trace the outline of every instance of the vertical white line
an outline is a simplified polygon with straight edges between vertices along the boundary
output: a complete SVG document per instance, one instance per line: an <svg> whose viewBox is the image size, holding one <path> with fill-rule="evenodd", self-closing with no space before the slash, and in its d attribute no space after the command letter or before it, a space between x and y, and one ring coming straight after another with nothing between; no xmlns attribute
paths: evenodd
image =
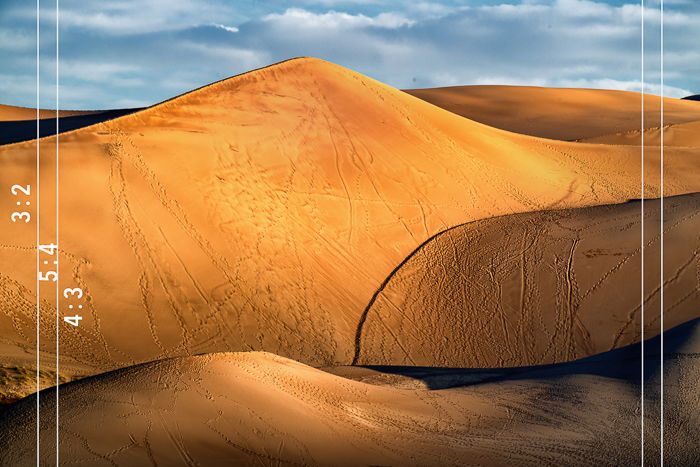
<svg viewBox="0 0 700 467"><path fill-rule="evenodd" d="M664 0L660 1L660 79L661 89L660 93L661 97L660 112L660 189L661 193L660 202L660 240L661 244L660 265L660 340L661 347L660 358L660 381L661 385L660 392L660 455L661 467L664 465Z"/></svg>
<svg viewBox="0 0 700 467"><path fill-rule="evenodd" d="M59 108L59 9L59 0L56 0L56 178L55 182L56 200L56 215L55 219L56 225L56 242L57 248L56 252L57 268L58 275L60 276L59 217ZM56 328L55 332L56 336L55 350L56 354L55 392L56 414L56 466L60 466L59 459L59 281L61 277L57 277L56 284L56 307L55 324Z"/></svg>
<svg viewBox="0 0 700 467"><path fill-rule="evenodd" d="M644 467L644 375L644 341L645 337L644 330L644 306L645 300L644 285L644 249L645 245L644 232L644 221L645 175L644 152L645 154L644 123L645 97L644 92L644 53L645 49L644 38L644 0L641 0L641 96L641 199L641 250L640 248L641 272L640 276L641 286L640 296L641 304L641 334L640 338L641 348L641 363L640 367L641 373L640 377L641 397L641 466Z"/></svg>
<svg viewBox="0 0 700 467"><path fill-rule="evenodd" d="M36 106L36 182L35 186L36 200L36 215L35 219L36 225L36 243L37 247L36 254L36 465L39 467L40 463L39 449L40 445L40 293L39 270L39 251L38 246L40 242L39 234L40 230L40 177L39 173L40 167L40 146L39 142L40 132L40 95L39 91L40 85L40 66L39 62L40 58L40 0L36 0Z"/></svg>

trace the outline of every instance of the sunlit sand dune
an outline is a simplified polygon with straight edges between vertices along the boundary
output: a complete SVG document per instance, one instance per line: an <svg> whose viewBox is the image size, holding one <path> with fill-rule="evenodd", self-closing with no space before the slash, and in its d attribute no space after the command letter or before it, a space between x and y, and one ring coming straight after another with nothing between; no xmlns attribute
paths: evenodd
<svg viewBox="0 0 700 467"><path fill-rule="evenodd" d="M378 287L401 262L424 241L446 229L475 220L512 213L623 202L640 196L639 148L551 141L507 132L476 123L349 70L320 60L304 58L289 61L222 81L136 113L60 136L60 289L80 287L84 293L82 319L79 328L60 321L61 357L64 368L79 374L90 374L165 357L220 351L265 350L315 366L351 362L354 357L356 332L364 311ZM22 364L35 360L35 225L1 230L3 283L0 307L0 349L9 361ZM700 191L700 148L682 148L666 154L666 196ZM35 141L0 146L2 186L35 183ZM54 238L54 138L42 138L42 242L49 243ZM42 305L41 340L49 357L55 340L53 293L47 288ZM658 154L647 155L646 196L658 197ZM61 316L74 314L77 303L59 293ZM2 212L15 210L14 198L0 200ZM572 353L562 350L556 358L581 355L582 346Z"/></svg>
<svg viewBox="0 0 700 467"><path fill-rule="evenodd" d="M60 391L61 425L60 457L63 465L369 465L419 465L542 466L638 465L640 461L640 349L637 345L571 363L510 371L453 369L448 371L414 368L355 369L355 379L372 379L374 385L346 379L267 353L228 353L166 360L134 367L63 385ZM667 333L665 343L671 355L665 362L665 432L667 465L692 465L700 452L699 404L694 389L700 374L697 320ZM0 443L8 448L0 451L0 464L17 466L34 465L35 395L7 408L0 424ZM657 339L646 344L645 443L647 459L659 457L659 375L656 366ZM42 432L45 436L40 455L42 465L53 460L55 393L51 390L41 393Z"/></svg>
<svg viewBox="0 0 700 467"><path fill-rule="evenodd" d="M641 94L632 92L592 89L577 89L518 86L498 86L480 85L408 90L406 92L457 114L488 125L519 133L560 140L575 140L631 131L641 129ZM687 100L664 98L664 118L667 125L700 120L700 103ZM646 94L644 100L645 128L658 127L660 119L660 97Z"/></svg>

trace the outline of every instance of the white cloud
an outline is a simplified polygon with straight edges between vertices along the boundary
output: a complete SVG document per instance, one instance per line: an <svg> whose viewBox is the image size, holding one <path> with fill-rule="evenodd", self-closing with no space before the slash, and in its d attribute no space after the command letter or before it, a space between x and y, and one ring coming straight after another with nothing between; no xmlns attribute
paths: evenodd
<svg viewBox="0 0 700 467"><path fill-rule="evenodd" d="M603 0L524 0L479 7L470 0L420 0L408 3L389 0L249 0L241 3L224 0L104 0L98 2L62 0L62 83L71 88L61 99L75 98L75 105L113 106L115 102L154 102L225 77L296 56L315 56L350 68L399 88L409 88L469 84L498 84L611 88L636 91L641 89L640 23L641 11L638 0L617 7ZM665 94L676 97L700 92L700 7L700 0L694 3L666 0L665 29ZM33 50L35 11L22 0L1 0L14 5L0 16L0 59L3 63L0 102L21 99L33 103L33 54L20 53L22 47ZM658 41L660 15L652 0L648 0L645 12L647 41L645 91L660 93ZM45 50L52 50L51 37L44 33ZM49 29L53 20L47 9L44 18Z"/></svg>
<svg viewBox="0 0 700 467"><path fill-rule="evenodd" d="M235 33L239 31L240 30L236 27L227 26L222 24L213 24L213 26L217 27L217 28L225 30L230 32Z"/></svg>
<svg viewBox="0 0 700 467"><path fill-rule="evenodd" d="M278 27L293 29L319 29L332 30L355 29L368 27L395 28L414 24L415 22L400 14L390 12L371 17L360 14L354 15L342 12L330 11L326 13L314 13L300 8L290 8L281 14L273 13L263 17L262 21L273 24Z"/></svg>
<svg viewBox="0 0 700 467"><path fill-rule="evenodd" d="M335 7L353 5L367 5L387 3L381 0L301 0L297 3L299 3L310 6Z"/></svg>
<svg viewBox="0 0 700 467"><path fill-rule="evenodd" d="M200 0L128 0L89 2L82 0L62 0L59 9L59 21L64 29L80 29L98 31L109 35L139 34L180 29L199 24L208 24L217 23L216 19L223 17L231 18L236 16L233 9L224 2L208 2ZM56 24L56 8L46 6L41 9L41 19L47 23ZM34 8L25 7L19 11L27 18L35 18L36 13Z"/></svg>

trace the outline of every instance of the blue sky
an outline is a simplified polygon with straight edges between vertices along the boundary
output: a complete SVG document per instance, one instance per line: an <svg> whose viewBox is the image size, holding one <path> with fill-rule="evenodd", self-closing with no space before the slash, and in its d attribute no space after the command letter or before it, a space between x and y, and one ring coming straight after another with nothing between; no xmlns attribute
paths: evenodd
<svg viewBox="0 0 700 467"><path fill-rule="evenodd" d="M315 56L343 65L399 88L409 88L472 84L509 84L641 90L640 24L641 8L638 0L429 0L407 1L383 0L105 0L60 0L60 107L91 109L148 105L228 76L296 56ZM0 103L33 107L36 101L35 58L36 11L34 0L0 0ZM664 94L676 97L700 92L700 0L666 0ZM55 102L55 0L41 2L41 106L52 108ZM660 94L658 0L646 0L646 27L647 43L645 91Z"/></svg>

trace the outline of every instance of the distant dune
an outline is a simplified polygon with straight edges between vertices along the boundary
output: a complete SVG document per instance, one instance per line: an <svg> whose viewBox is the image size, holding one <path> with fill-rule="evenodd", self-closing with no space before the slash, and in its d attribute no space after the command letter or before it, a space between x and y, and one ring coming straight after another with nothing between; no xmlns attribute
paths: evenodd
<svg viewBox="0 0 700 467"><path fill-rule="evenodd" d="M623 204L576 209L534 212L488 219L460 226L436 236L415 252L383 285L368 308L358 336L356 363L364 365L391 362L404 365L480 367L520 366L568 361L640 341L641 315L640 297L641 293L641 214L639 201ZM700 295L698 291L698 271L700 267L700 193L664 199L665 327L670 328L700 316ZM648 337L659 333L660 202L646 200L645 205L645 332Z"/></svg>
<svg viewBox="0 0 700 467"><path fill-rule="evenodd" d="M529 135L560 140L576 140L638 130L641 126L641 97L639 93L590 89L573 89L518 86L456 86L440 88L407 90L412 95L462 116L494 127ZM700 104L676 99L664 98L664 116L666 125L700 120ZM645 128L659 127L660 97L645 94Z"/></svg>
<svg viewBox="0 0 700 467"><path fill-rule="evenodd" d="M663 143L665 150L671 147L697 147L700 139L700 120L691 122L672 124L665 124L663 131L664 138ZM640 130L633 130L631 131L585 139L581 140L588 143L618 145L640 145ZM659 127L646 129L644 135L644 146L661 146L661 131Z"/></svg>
<svg viewBox="0 0 700 467"><path fill-rule="evenodd" d="M35 120L37 116L37 112L35 108L30 108L7 105L0 104L0 122L11 121ZM102 110L59 110L59 117L65 117L87 115L103 112ZM48 109L39 109L39 119L56 118L56 110Z"/></svg>
<svg viewBox="0 0 700 467"><path fill-rule="evenodd" d="M446 229L472 221L519 212L619 203L641 196L639 148L553 141L506 132L463 118L356 73L324 61L306 58L289 61L222 81L141 111L61 135L61 287L81 287L85 293L83 320L78 328L61 323L62 364L67 376L96 373L161 358L222 351L265 350L312 365L348 364L354 357L357 326L375 291L396 267L423 242ZM35 313L34 230L20 227L0 231L4 275L0 349L11 364L21 365L33 363ZM666 196L700 191L700 147L668 148L666 160ZM33 183L35 176L35 142L0 146L4 169L0 177L4 186ZM40 140L44 173L42 239L53 237L53 137ZM52 297L47 295L40 329L42 342L50 350L54 337ZM658 197L658 154L649 153L646 165L647 197ZM0 207L9 213L15 208L12 198L2 197ZM61 297L62 311L69 303Z"/></svg>
<svg viewBox="0 0 700 467"><path fill-rule="evenodd" d="M227 353L166 360L124 369L60 387L61 426L60 456L67 465L298 465L494 465L543 466L638 465L640 461L640 349L637 345L578 361L554 366L523 368L514 371L414 369L397 367L369 370L354 368L356 379L372 378L373 384L350 380L266 353ZM665 363L665 419L666 465L691 465L700 454L700 425L696 383L700 375L699 327L697 319L665 334L669 356ZM34 395L7 408L0 422L0 444L12 447L0 451L0 464L17 466L34 465L34 423L35 402ZM659 458L659 408L658 338L646 343L645 458ZM55 394L51 390L42 392L42 465L54 459L52 414L55 410ZM404 380L416 380L412 389L395 378L405 372Z"/></svg>
<svg viewBox="0 0 700 467"><path fill-rule="evenodd" d="M689 100L700 101L700 94L696 94L696 95L687 96L681 99Z"/></svg>
<svg viewBox="0 0 700 467"><path fill-rule="evenodd" d="M130 108L99 111L88 111L84 112L74 111L61 112L58 124L58 133L60 134L109 120L141 110L140 108ZM37 131L36 114L34 118L19 120L0 121L0 145L28 141L36 139ZM56 135L57 125L55 114L51 116L51 111L40 110L43 114L39 121L39 138ZM34 109L20 109L30 111Z"/></svg>

